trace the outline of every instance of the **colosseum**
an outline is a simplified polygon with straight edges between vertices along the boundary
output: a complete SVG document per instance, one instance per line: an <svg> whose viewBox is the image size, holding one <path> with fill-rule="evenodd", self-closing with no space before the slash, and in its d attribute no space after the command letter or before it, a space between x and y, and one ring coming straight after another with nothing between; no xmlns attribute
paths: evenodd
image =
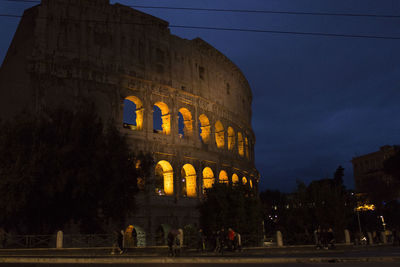
<svg viewBox="0 0 400 267"><path fill-rule="evenodd" d="M201 200L205 188L212 187L214 183L243 183L257 191L259 176L254 163L255 136L251 126L251 110L252 94L249 84L239 68L220 52L201 39L186 40L171 34L168 22L120 4L110 4L108 0L43 0L40 4L25 11L0 71L0 107L2 116L10 117L26 108L36 112L47 106L62 105L72 107L91 101L95 104L102 119L116 123L122 133L128 136L132 151L152 152L155 162L153 175L139 182L142 189L137 198L139 209L130 222L147 235L147 243L154 243L159 229L197 224L199 215L196 206Z"/></svg>

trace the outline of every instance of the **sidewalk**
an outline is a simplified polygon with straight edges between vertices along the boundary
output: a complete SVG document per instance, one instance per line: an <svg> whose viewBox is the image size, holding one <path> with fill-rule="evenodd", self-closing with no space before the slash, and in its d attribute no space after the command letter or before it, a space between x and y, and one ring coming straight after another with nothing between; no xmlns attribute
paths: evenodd
<svg viewBox="0 0 400 267"><path fill-rule="evenodd" d="M136 248L123 255L116 254L111 255L112 248L83 248L61 249L4 249L0 250L0 263L304 263L327 262L400 262L400 247L384 246L368 246L360 247L339 245L335 250L317 250L312 246L295 246L279 248L275 247L261 248L247 248L240 252L227 252L222 255L216 254L212 252L198 252L192 249L184 250L181 256L175 258L167 257L168 253L168 247L158 247Z"/></svg>

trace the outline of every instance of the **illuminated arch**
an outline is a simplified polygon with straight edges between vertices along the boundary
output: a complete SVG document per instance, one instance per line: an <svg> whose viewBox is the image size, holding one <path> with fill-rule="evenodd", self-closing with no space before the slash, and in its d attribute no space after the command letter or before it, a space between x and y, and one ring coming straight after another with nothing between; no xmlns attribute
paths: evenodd
<svg viewBox="0 0 400 267"><path fill-rule="evenodd" d="M241 157L245 156L244 155L244 146L243 137L241 132L238 132L238 152Z"/></svg>
<svg viewBox="0 0 400 267"><path fill-rule="evenodd" d="M124 99L123 112L123 126L130 129L135 130L142 130L143 128L143 115L144 111L142 101L141 103L140 99L135 96L129 96Z"/></svg>
<svg viewBox="0 0 400 267"><path fill-rule="evenodd" d="M162 102L157 102L153 105L157 107L161 110L161 113L162 133L168 135L170 134L170 130L171 126L170 122L171 116L168 106L168 105ZM153 114L153 121L154 121L158 118L154 118L155 116L155 114Z"/></svg>
<svg viewBox="0 0 400 267"><path fill-rule="evenodd" d="M253 188L253 184L251 178L249 181L250 188Z"/></svg>
<svg viewBox="0 0 400 267"><path fill-rule="evenodd" d="M227 134L228 132L228 150L233 150L235 145L235 132L232 127L228 127Z"/></svg>
<svg viewBox="0 0 400 267"><path fill-rule="evenodd" d="M248 139L249 138L245 137L245 150L246 158L249 159L249 144Z"/></svg>
<svg viewBox="0 0 400 267"><path fill-rule="evenodd" d="M218 120L215 124L215 140L218 148L223 148L224 146L224 128L221 122L219 121Z"/></svg>
<svg viewBox="0 0 400 267"><path fill-rule="evenodd" d="M184 137L188 137L193 135L193 122L191 112L186 108L181 108L180 107L179 112L182 116L183 120L183 135ZM179 125L179 122L178 123Z"/></svg>
<svg viewBox="0 0 400 267"><path fill-rule="evenodd" d="M242 182L244 185L247 184L247 179L248 178L244 177L242 178Z"/></svg>
<svg viewBox="0 0 400 267"><path fill-rule="evenodd" d="M212 187L215 181L214 174L211 168L209 167L205 167L203 170L203 189L210 188Z"/></svg>
<svg viewBox="0 0 400 267"><path fill-rule="evenodd" d="M201 141L206 144L208 144L210 139L211 128L210 123L208 118L205 114L201 114L199 117L199 122L200 126L199 128Z"/></svg>
<svg viewBox="0 0 400 267"><path fill-rule="evenodd" d="M232 176L232 183L234 184L239 183L239 178L237 174L235 172Z"/></svg>
<svg viewBox="0 0 400 267"><path fill-rule="evenodd" d="M221 170L219 174L219 183L229 183L228 175L226 171L225 170Z"/></svg>
<svg viewBox="0 0 400 267"><path fill-rule="evenodd" d="M171 165L168 161L162 160L157 163L157 164L155 168L155 174L156 178L155 187L156 193L160 195L173 195L173 169Z"/></svg>
<svg viewBox="0 0 400 267"><path fill-rule="evenodd" d="M181 172L182 180L182 195L190 197L196 197L197 193L196 186L196 180L197 182L196 176L196 172L194 168L191 164L185 164L182 168Z"/></svg>

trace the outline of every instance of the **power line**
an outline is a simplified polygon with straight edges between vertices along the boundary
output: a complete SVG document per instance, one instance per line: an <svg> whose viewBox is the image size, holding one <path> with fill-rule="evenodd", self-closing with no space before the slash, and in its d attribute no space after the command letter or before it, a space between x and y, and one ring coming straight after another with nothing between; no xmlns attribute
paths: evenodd
<svg viewBox="0 0 400 267"><path fill-rule="evenodd" d="M177 25L169 25L170 28L198 29L203 30L231 31L261 33L283 34L298 35L317 36L332 37L355 38L379 39L394 40L400 40L400 37L388 36L365 35L345 34L328 33L318 32L310 32L290 31L268 30L256 29L234 28L215 27L199 26ZM125 24L131 25L152 26L160 26L156 24L149 24L130 22L112 21L98 20L76 19L60 19L63 21L69 20L70 21L74 21L102 23ZM20 18L23 16L19 15L5 14L0 14L0 17L7 17ZM49 18L43 17L37 17L40 19L47 19Z"/></svg>
<svg viewBox="0 0 400 267"><path fill-rule="evenodd" d="M289 11L263 10L236 9L227 9L207 8L185 7L160 6L154 6L132 5L128 6L133 8L154 9L177 10L192 11L215 12L238 13L249 13L272 14L300 15L319 16L329 16L352 17L360 17L383 18L395 18L400 19L400 15L386 15L372 14L350 13L341 13L319 12L311 12ZM36 3L40 3L40 1L34 0L3 0L1 1L14 2L21 2Z"/></svg>

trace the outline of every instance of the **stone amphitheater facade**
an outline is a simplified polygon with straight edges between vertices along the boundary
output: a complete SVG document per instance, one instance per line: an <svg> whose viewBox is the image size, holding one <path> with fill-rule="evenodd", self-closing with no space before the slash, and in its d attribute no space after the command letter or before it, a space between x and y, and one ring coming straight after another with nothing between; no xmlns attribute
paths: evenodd
<svg viewBox="0 0 400 267"><path fill-rule="evenodd" d="M128 136L132 151L152 152L155 162L154 175L139 180L141 191L137 199L139 209L128 223L134 224L140 232L147 233L147 242L155 243L160 229L165 231L169 227L182 227L189 224L197 225L199 215L195 207L203 197L204 189L218 182L227 183L243 183L257 191L259 176L254 163L254 150L255 138L251 125L251 108L252 96L250 86L239 68L220 52L201 39L186 40L171 34L167 22L120 4L111 5L107 0L43 0L41 4L26 10L21 21L0 71L0 88L1 114L7 118L25 108L37 112L48 106L64 105L73 108L90 101L95 104L102 120L115 122L122 133Z"/></svg>

